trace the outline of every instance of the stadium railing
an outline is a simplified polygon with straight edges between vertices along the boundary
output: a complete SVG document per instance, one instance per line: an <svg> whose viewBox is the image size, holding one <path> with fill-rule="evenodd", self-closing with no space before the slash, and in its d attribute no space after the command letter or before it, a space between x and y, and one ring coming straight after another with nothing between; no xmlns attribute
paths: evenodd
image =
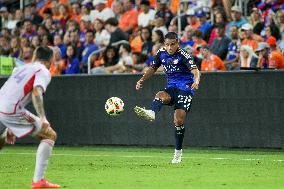
<svg viewBox="0 0 284 189"><path fill-rule="evenodd" d="M92 73L91 72L91 57L94 55L104 51L106 48L107 47L104 47L99 49L95 51L94 51L89 55L87 63L88 69L88 74ZM122 44L129 44L129 41L123 40L116 42L111 44L111 46L116 46Z"/></svg>

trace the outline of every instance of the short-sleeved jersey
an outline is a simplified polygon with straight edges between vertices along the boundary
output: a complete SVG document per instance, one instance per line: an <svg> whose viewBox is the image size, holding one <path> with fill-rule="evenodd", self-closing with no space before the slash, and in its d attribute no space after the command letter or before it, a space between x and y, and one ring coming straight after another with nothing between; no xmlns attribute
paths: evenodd
<svg viewBox="0 0 284 189"><path fill-rule="evenodd" d="M45 91L47 87L51 80L51 76L50 73L44 65L38 62L33 63L24 65L15 69L12 74L2 87L0 90L0 113L4 114L11 115L16 113L17 109L26 106L31 100L31 93L34 87L39 86Z"/></svg>
<svg viewBox="0 0 284 189"><path fill-rule="evenodd" d="M193 95L194 91L191 89L191 85L194 81L194 76L191 72L192 69L197 69L197 66L194 64L193 59L189 54L182 49L179 49L175 54L171 55L167 52L165 48L161 48L157 53L157 54L151 64L151 68L152 67L156 69L162 65L164 69L164 71L167 77L167 88L173 87L184 91L188 91L192 93Z"/></svg>

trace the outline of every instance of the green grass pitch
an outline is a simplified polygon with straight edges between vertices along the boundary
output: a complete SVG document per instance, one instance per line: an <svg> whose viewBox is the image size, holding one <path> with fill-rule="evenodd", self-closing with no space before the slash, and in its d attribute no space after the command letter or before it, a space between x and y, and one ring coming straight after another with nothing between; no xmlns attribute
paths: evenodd
<svg viewBox="0 0 284 189"><path fill-rule="evenodd" d="M153 148L131 147L54 147L53 155L50 160L46 176L51 181L60 184L65 188L72 189L182 189L280 189L284 189L284 150L224 149L202 148L188 148L184 149L183 160L182 164L174 165L170 164L173 153L173 148ZM22 189L29 188L33 174L36 149L36 146L19 146L15 147L7 147L0 151L0 189Z"/></svg>

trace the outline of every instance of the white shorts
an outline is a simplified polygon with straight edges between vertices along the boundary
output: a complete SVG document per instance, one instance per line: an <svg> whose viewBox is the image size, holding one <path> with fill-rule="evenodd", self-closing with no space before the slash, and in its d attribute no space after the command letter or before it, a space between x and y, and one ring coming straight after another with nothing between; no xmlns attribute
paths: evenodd
<svg viewBox="0 0 284 189"><path fill-rule="evenodd" d="M24 136L30 135L34 136L41 130L42 126L42 122L39 117L36 116L25 109L20 109L22 110L17 110L16 114L10 115L0 113L0 128L4 126L5 127L10 129L13 133L13 134L19 138L26 137Z"/></svg>

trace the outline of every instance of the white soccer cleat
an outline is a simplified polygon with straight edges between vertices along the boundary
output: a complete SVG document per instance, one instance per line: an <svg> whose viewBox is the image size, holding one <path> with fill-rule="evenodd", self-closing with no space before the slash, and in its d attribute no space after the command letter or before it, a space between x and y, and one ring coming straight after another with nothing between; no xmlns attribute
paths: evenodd
<svg viewBox="0 0 284 189"><path fill-rule="evenodd" d="M172 160L172 164L176 164L181 163L182 159L181 161L182 155L182 149L180 150L175 150L174 156Z"/></svg>
<svg viewBox="0 0 284 189"><path fill-rule="evenodd" d="M134 109L135 113L139 116L145 119L150 121L154 121L155 119L155 112L151 110L147 110L144 108L143 108L136 106Z"/></svg>

